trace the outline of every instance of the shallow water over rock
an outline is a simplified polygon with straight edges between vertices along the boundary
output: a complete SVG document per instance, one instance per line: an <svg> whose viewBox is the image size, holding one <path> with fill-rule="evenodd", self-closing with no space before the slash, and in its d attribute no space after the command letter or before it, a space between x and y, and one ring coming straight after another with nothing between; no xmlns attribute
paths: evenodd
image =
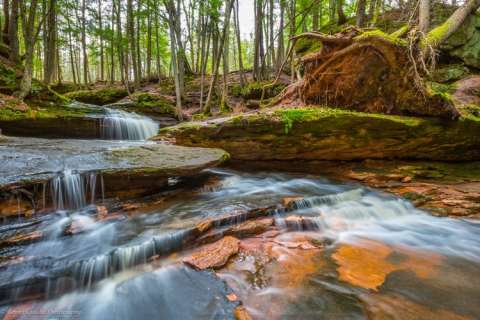
<svg viewBox="0 0 480 320"><path fill-rule="evenodd" d="M267 172L247 173L221 169L210 169L207 182L199 187L183 187L174 194L163 194L142 200L136 205L122 203L112 212L100 213L98 208L88 206L74 210L53 212L28 219L20 218L2 225L0 231L2 240L20 234L37 235L19 245L12 244L0 246L3 263L0 274L1 301L5 312L40 313L44 310L71 313L75 319L105 318L128 319L134 318L145 319L160 315L165 318L194 319L205 317L215 319L230 319L240 300L253 319L432 319L474 319L480 312L477 302L480 298L480 224L474 221L434 217L414 208L410 202L355 185L326 180L320 177ZM214 274L181 266L182 261L198 244L199 223L228 214L241 213L256 208L277 206L284 201L289 209L268 211L274 221L258 231L234 234L240 238L239 252Z"/></svg>

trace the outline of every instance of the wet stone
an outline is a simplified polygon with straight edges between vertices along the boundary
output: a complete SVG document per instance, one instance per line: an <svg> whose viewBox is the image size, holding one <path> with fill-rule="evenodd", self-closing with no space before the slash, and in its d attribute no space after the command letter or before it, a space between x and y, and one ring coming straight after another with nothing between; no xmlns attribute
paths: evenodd
<svg viewBox="0 0 480 320"><path fill-rule="evenodd" d="M228 261L230 257L237 253L239 249L239 245L240 241L234 237L228 236L214 243L201 248L188 257L183 260L184 263L193 267L201 270L211 268L219 268L225 265Z"/></svg>

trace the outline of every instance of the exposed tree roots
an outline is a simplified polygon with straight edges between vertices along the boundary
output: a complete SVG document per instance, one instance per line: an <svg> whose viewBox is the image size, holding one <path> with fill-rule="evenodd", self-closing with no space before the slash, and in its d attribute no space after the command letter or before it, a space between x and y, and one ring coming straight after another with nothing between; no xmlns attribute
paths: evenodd
<svg viewBox="0 0 480 320"><path fill-rule="evenodd" d="M303 56L299 62L299 66L303 73L303 78L290 86L276 99L275 104L291 105L302 104L325 105L366 112L406 115L435 116L445 118L456 118L460 115L448 98L443 95L430 92L421 78L418 70L423 73L425 68L417 68L417 62L412 57L412 47L395 37L373 32L363 33L357 29L352 28L334 36L329 36L316 33L307 33L294 37L293 41L303 38L312 41L320 41L321 45L318 51Z"/></svg>

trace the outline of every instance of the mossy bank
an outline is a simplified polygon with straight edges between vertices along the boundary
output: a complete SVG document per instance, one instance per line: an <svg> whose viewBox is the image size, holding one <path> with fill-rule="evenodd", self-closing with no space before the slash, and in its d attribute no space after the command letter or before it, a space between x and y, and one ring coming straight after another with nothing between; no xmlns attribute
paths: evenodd
<svg viewBox="0 0 480 320"><path fill-rule="evenodd" d="M355 112L324 107L317 108L274 109L217 119L211 121L186 123L162 129L156 139L174 139L178 145L192 146L215 147L221 148L229 152L233 159L244 160L352 160L375 159L406 159L452 161L480 160L480 119L472 116L454 121L444 120L436 118L427 118L396 116Z"/></svg>

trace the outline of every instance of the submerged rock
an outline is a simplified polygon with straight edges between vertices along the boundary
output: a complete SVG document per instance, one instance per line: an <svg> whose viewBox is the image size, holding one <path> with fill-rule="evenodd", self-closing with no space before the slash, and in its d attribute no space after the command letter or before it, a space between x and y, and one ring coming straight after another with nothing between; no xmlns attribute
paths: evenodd
<svg viewBox="0 0 480 320"><path fill-rule="evenodd" d="M317 108L273 109L201 122L186 123L160 130L160 135L153 140L173 138L178 145L222 148L231 154L233 159L246 160L351 160L374 159L418 159L448 161L473 160L480 160L480 119L471 115L457 121L451 121L434 118L425 118L372 114L321 107Z"/></svg>
<svg viewBox="0 0 480 320"><path fill-rule="evenodd" d="M110 280L100 287L98 291L72 293L61 298L44 302L23 303L22 314L41 314L49 309L49 317L57 316L79 319L217 319L234 319L235 308L239 305L239 301L230 301L227 297L231 292L225 282L217 277L213 273L205 271L196 271L187 267L175 265L152 272L147 272L123 281ZM19 308L12 307L7 313L6 317L18 315Z"/></svg>

